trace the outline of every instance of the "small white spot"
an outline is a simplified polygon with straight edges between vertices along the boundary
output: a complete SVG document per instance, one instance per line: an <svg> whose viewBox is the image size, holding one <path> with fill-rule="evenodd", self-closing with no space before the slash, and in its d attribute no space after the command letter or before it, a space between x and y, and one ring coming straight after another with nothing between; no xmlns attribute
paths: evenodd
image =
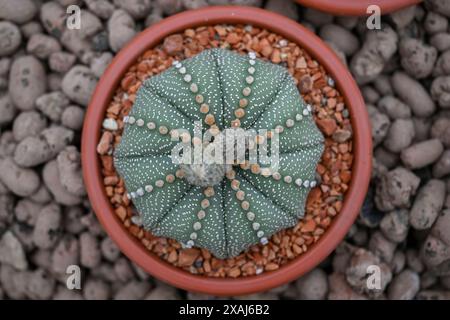
<svg viewBox="0 0 450 320"><path fill-rule="evenodd" d="M193 240L189 240L188 242L187 240L186 247L188 248L192 248L194 245L194 241Z"/></svg>
<svg viewBox="0 0 450 320"><path fill-rule="evenodd" d="M295 118L297 121L301 121L303 119L303 115L301 114L296 114Z"/></svg>
<svg viewBox="0 0 450 320"><path fill-rule="evenodd" d="M148 129L153 130L156 128L156 124L153 122L148 122L147 125Z"/></svg>
<svg viewBox="0 0 450 320"><path fill-rule="evenodd" d="M309 113L307 109L303 109L303 112L302 112L304 116L307 116Z"/></svg>
<svg viewBox="0 0 450 320"><path fill-rule="evenodd" d="M128 123L129 117L130 116L125 116L123 119L123 123Z"/></svg>
<svg viewBox="0 0 450 320"><path fill-rule="evenodd" d="M257 231L258 229L259 231L260 226L261 225L257 222L254 222L252 225L253 230Z"/></svg>
<svg viewBox="0 0 450 320"><path fill-rule="evenodd" d="M264 233L262 230L261 230L257 232L257 237L259 238L263 237Z"/></svg>
<svg viewBox="0 0 450 320"><path fill-rule="evenodd" d="M136 198L136 193L135 192L131 192L130 194L132 199L133 197L133 199Z"/></svg>
<svg viewBox="0 0 450 320"><path fill-rule="evenodd" d="M155 186L160 187L158 188L162 188L164 185L164 181L162 180L158 180L155 182Z"/></svg>
<svg viewBox="0 0 450 320"><path fill-rule="evenodd" d="M202 226L200 222L195 222L193 225L193 229L196 231L200 230Z"/></svg>
<svg viewBox="0 0 450 320"><path fill-rule="evenodd" d="M251 92L251 88L249 87L245 87L242 92L243 95L245 96L249 96Z"/></svg>
<svg viewBox="0 0 450 320"><path fill-rule="evenodd" d="M266 237L262 237L260 240L260 243L263 245L267 245L268 243L268 239Z"/></svg>
<svg viewBox="0 0 450 320"><path fill-rule="evenodd" d="M317 181L314 180L310 182L310 187L313 188L317 186Z"/></svg>
<svg viewBox="0 0 450 320"><path fill-rule="evenodd" d="M252 76L247 76L246 79L247 84L252 84L254 81L254 77Z"/></svg>
<svg viewBox="0 0 450 320"><path fill-rule="evenodd" d="M288 175L289 176L285 176L284 179L284 181L287 183L291 183L292 181L292 177Z"/></svg>
<svg viewBox="0 0 450 320"><path fill-rule="evenodd" d="M147 185L144 187L145 191L149 193L153 191L153 186L151 185Z"/></svg>
<svg viewBox="0 0 450 320"><path fill-rule="evenodd" d="M305 180L303 183L303 186L306 188L308 188L310 184L309 180Z"/></svg>
<svg viewBox="0 0 450 320"><path fill-rule="evenodd" d="M250 65L255 65L256 61L252 59L250 59L249 62Z"/></svg>
<svg viewBox="0 0 450 320"><path fill-rule="evenodd" d="M140 119L136 120L136 125L140 127L144 125L144 123L145 123L143 119Z"/></svg>
<svg viewBox="0 0 450 320"><path fill-rule="evenodd" d="M294 120L292 119L288 119L286 122L286 127L290 128L294 126Z"/></svg>
<svg viewBox="0 0 450 320"><path fill-rule="evenodd" d="M195 240L197 239L197 234L198 233L194 232L190 234L190 239Z"/></svg>
<svg viewBox="0 0 450 320"><path fill-rule="evenodd" d="M139 196L143 196L144 194L144 190L141 188L139 188L136 192L137 195Z"/></svg>
<svg viewBox="0 0 450 320"><path fill-rule="evenodd" d="M254 74L255 70L255 68L251 66L251 67L248 68L248 73L250 74Z"/></svg>
<svg viewBox="0 0 450 320"><path fill-rule="evenodd" d="M130 116L128 120L129 125L130 124L134 124L136 120L133 116Z"/></svg>
<svg viewBox="0 0 450 320"><path fill-rule="evenodd" d="M180 74L185 74L186 72L186 68L184 67L180 67L178 71L179 71Z"/></svg>
<svg viewBox="0 0 450 320"><path fill-rule="evenodd" d="M312 106L309 104L307 104L306 108L310 113L312 110Z"/></svg>
<svg viewBox="0 0 450 320"><path fill-rule="evenodd" d="M255 218L255 214L253 212L249 211L248 213L247 211L247 218L249 221L253 221Z"/></svg>
<svg viewBox="0 0 450 320"><path fill-rule="evenodd" d="M300 187L301 185L302 187L303 180L300 178L299 178L295 180L295 184Z"/></svg>
<svg viewBox="0 0 450 320"><path fill-rule="evenodd" d="M197 214L198 219L201 220L205 218L206 214L207 213L203 210L199 210L199 212Z"/></svg>
<svg viewBox="0 0 450 320"><path fill-rule="evenodd" d="M254 52L249 52L248 55L250 59L256 59L256 53Z"/></svg>
<svg viewBox="0 0 450 320"><path fill-rule="evenodd" d="M184 81L189 83L192 79L192 76L190 74L186 74L184 77Z"/></svg>

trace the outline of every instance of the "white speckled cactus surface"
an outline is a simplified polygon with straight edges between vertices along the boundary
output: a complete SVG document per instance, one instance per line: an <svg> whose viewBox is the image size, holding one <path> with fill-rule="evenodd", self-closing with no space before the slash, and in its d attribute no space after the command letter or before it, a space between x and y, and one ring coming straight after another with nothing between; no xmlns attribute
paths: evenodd
<svg viewBox="0 0 450 320"><path fill-rule="evenodd" d="M256 243L266 244L270 236L279 230L293 226L303 217L306 199L310 189L316 185L315 171L323 150L323 136L316 126L311 115L311 107L303 102L293 79L283 67L257 59L253 52L246 56L222 49L205 50L193 58L174 63L172 68L145 81L139 91L134 105L130 113L124 120L126 124L122 140L114 152L115 165L120 175L124 178L127 191L142 219L144 227L156 235L176 239L189 248L193 246L209 249L218 259L235 256ZM209 164L175 164L171 155L172 148L178 143L179 129L187 129L193 137L194 121L202 121L204 130L209 128L222 131L229 128L262 129L277 133L279 138L279 166L276 172L258 163L234 165ZM259 141L271 138L270 134L263 137L258 136Z"/></svg>

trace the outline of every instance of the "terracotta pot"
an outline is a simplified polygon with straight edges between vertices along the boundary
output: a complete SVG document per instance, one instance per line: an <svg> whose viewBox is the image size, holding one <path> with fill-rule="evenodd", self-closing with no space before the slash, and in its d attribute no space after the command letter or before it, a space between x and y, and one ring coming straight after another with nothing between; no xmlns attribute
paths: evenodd
<svg viewBox="0 0 450 320"><path fill-rule="evenodd" d="M371 134L369 120L361 94L355 82L347 69L333 52L319 38L302 26L282 16L260 9L245 7L228 7L204 8L179 14L166 19L152 26L141 33L118 53L103 75L98 84L87 111L82 136L82 153L83 175L89 197L94 211L109 235L117 244L124 254L150 274L174 286L188 290L216 295L238 295L264 291L282 285L299 277L313 268L329 255L342 240L357 216L364 199L370 178L371 164ZM136 239L130 234L116 215L108 200L103 184L100 163L96 150L106 109L123 75L136 59L148 49L157 45L168 35L198 26L224 23L229 24L250 24L267 29L297 43L326 68L336 82L337 86L344 97L350 113L354 134L354 155L353 176L341 211L334 219L331 225L319 241L312 246L309 251L277 270L254 276L231 279L220 279L190 274L169 264L150 252Z"/></svg>
<svg viewBox="0 0 450 320"><path fill-rule="evenodd" d="M301 5L312 8L335 15L341 15L362 16L367 15L367 8L371 5L376 5L380 7L382 15L422 2L422 0L295 0Z"/></svg>

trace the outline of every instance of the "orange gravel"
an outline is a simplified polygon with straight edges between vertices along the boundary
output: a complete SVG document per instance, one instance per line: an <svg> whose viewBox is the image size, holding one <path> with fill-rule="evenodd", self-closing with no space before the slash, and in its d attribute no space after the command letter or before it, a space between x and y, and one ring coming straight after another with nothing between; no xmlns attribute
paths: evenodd
<svg viewBox="0 0 450 320"><path fill-rule="evenodd" d="M104 130L97 149L101 159L105 190L117 215L132 234L141 240L143 246L169 263L192 273L215 277L237 277L253 275L272 271L307 251L320 239L341 209L344 195L351 179L352 155L352 131L348 111L345 107L344 100L323 68L296 44L288 41L276 34L254 27L238 25L234 26L218 25L185 30L183 33L167 37L162 44L144 53L124 76L106 112L105 117L115 119L120 129L113 132ZM135 99L135 94L144 80L171 67L173 60L183 60L197 54L203 50L212 47L227 48L241 53L256 52L258 57L285 66L294 77L305 101L313 106L313 112L316 122L326 138L325 149L317 169L320 184L310 192L307 203L305 217L295 227L281 231L273 235L266 246L256 245L236 257L224 260L216 259L205 249L182 249L181 244L171 239L154 237L147 231L132 223L131 218L135 209L127 198L123 180L116 174L111 154L113 147L120 141L123 127L122 119L130 110Z"/></svg>

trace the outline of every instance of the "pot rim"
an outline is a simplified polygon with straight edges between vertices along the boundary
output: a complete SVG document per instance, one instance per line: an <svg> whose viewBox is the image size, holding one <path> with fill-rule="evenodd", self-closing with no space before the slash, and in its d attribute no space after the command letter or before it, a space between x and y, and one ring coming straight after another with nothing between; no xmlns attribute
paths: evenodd
<svg viewBox="0 0 450 320"><path fill-rule="evenodd" d="M423 0L296 0L296 2L306 7L309 7L321 11L336 15L364 16L369 15L367 12L367 8L371 5L376 5L380 7L382 15L396 11L421 2Z"/></svg>
<svg viewBox="0 0 450 320"><path fill-rule="evenodd" d="M167 18L148 28L137 36L123 49L118 53L101 78L97 85L86 113L82 136L82 163L83 175L88 195L93 209L104 228L125 255L147 272L159 279L172 285L189 291L226 296L248 294L268 290L294 280L312 269L330 254L342 240L356 218L363 203L370 179L372 154L370 124L363 99L356 83L345 66L329 47L314 34L294 21L280 15L258 8L231 6L216 6L187 11ZM106 109L124 73L144 51L159 44L166 36L189 28L216 24L248 24L267 29L297 43L322 65L333 78L344 97L350 113L354 137L354 159L352 171L352 179L340 213L335 217L327 230L310 250L276 270L258 275L233 279L227 278L223 279L191 274L164 261L146 249L123 225L108 200L103 184L99 157L96 150Z"/></svg>

